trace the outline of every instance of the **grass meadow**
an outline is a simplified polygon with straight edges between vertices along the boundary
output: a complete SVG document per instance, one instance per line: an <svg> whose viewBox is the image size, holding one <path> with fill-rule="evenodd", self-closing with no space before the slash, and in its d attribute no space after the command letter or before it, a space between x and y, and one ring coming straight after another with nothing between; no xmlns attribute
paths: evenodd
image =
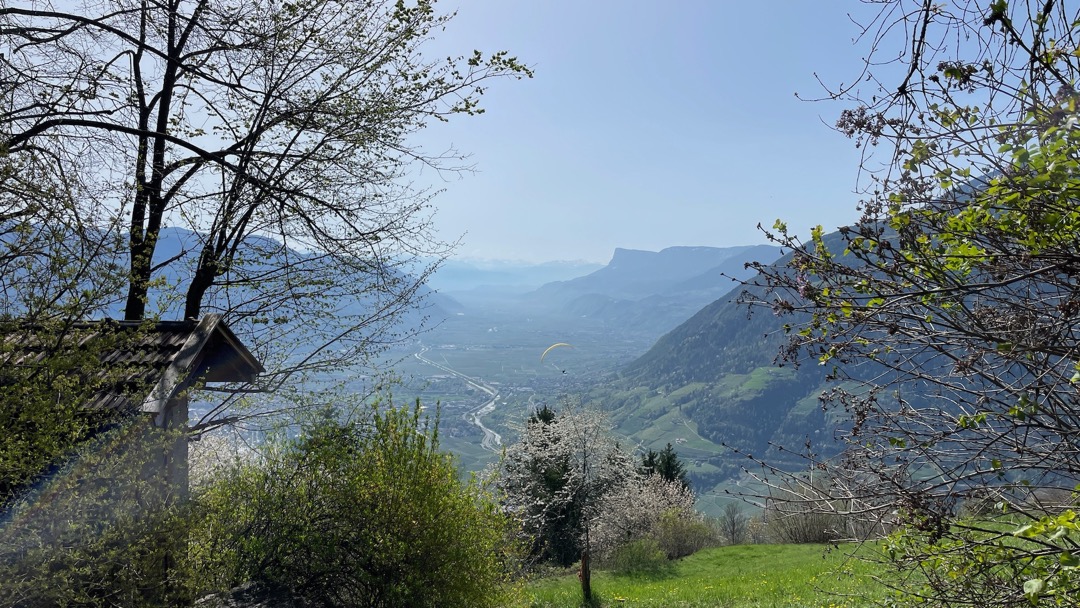
<svg viewBox="0 0 1080 608"><path fill-rule="evenodd" d="M811 545L742 545L707 549L673 563L667 572L644 575L620 575L593 570L593 588L597 601L593 606L637 608L851 608L874 605L872 599L883 599L885 592L873 579L877 566L850 557L850 549ZM577 608L582 606L579 582L575 572L567 575L535 579L527 584L519 608Z"/></svg>

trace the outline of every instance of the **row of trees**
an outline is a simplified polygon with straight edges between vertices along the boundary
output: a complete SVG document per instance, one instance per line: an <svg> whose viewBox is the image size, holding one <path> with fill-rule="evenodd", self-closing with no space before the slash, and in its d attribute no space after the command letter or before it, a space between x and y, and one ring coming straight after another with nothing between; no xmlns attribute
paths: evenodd
<svg viewBox="0 0 1080 608"><path fill-rule="evenodd" d="M785 265L761 268L764 277L744 298L785 318L791 342L783 354L797 360L808 355L841 382L824 397L824 406L845 410L851 421L846 452L835 462L811 458L811 474L787 478L778 484L800 504L865 520L862 531L898 527L886 543L887 557L907 575L896 579L906 597L933 605L1011 606L1043 602L1072 606L1080 596L1075 491L1079 487L1080 365L1080 101L1075 88L1080 72L1080 9L1067 2L1010 0L933 2L889 0L863 25L861 40L869 44L864 72L853 85L829 91L831 98L849 103L836 127L868 152L861 170L866 188L859 221L830 237L819 227L804 241L778 221L769 236L792 254Z"/></svg>

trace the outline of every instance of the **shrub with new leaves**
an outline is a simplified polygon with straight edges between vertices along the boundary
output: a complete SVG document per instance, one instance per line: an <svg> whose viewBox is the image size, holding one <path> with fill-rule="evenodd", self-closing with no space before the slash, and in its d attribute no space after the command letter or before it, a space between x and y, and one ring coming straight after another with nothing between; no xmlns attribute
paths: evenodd
<svg viewBox="0 0 1080 608"><path fill-rule="evenodd" d="M190 568L205 591L221 591L253 580L322 606L495 606L505 599L513 559L508 520L486 488L474 480L462 483L451 456L439 451L435 428L421 422L419 405L414 410L392 409L374 413L371 424L341 423L330 415L306 427L300 436L270 441L257 461L238 464L196 498L201 521L194 534Z"/></svg>
<svg viewBox="0 0 1080 608"><path fill-rule="evenodd" d="M819 225L803 240L778 221L772 238L792 254L785 265L762 268L761 289L748 289L745 299L779 314L791 340L781 355L789 361L810 355L839 382L823 396L825 407L849 419L847 453L835 462L810 462L812 472L829 475L830 485L820 494L802 480L811 507L861 519L866 530L899 526L888 553L912 599L936 605L1013 606L1044 601L1073 606L1080 592L1072 505L1047 510L1029 501L1030 494L1072 492L1080 483L1080 451L1076 450L1080 403L1080 140L1080 11L1074 3L1037 0L945 1L888 0L874 3L876 14L863 19L859 40L866 43L865 85L836 87L828 96L851 103L838 119L837 128L865 147L862 218L831 236ZM957 518L957 506L992 495L995 514Z"/></svg>
<svg viewBox="0 0 1080 608"><path fill-rule="evenodd" d="M82 606L89 607L182 605L188 598L181 573L172 567L180 552L188 523L192 521L182 506L169 499L169 487L144 477L146 464L174 442L175 436L152 428L147 417L127 418L108 432L104 432L66 452L63 464L52 467L52 473L8 503L0 520L0 606Z"/></svg>

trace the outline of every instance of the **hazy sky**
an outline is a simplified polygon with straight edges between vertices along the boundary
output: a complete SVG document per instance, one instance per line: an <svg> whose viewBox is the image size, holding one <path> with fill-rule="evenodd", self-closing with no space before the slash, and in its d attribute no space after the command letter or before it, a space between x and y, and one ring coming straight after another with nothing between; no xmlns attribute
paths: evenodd
<svg viewBox="0 0 1080 608"><path fill-rule="evenodd" d="M537 72L532 80L494 82L483 101L488 113L427 129L418 140L432 151L451 144L470 153L478 172L441 181L428 170L417 181L434 180L447 191L435 199L437 228L445 239L464 235L459 257L608 262L615 247L655 250L678 245L728 246L764 242L755 226L783 218L798 234L819 223L830 229L856 220L859 151L852 142L830 128L844 104L800 101L794 96L818 97L823 93L814 73L830 84L849 82L859 74L861 49L852 45L858 30L847 13L866 9L858 0L712 0L667 2L636 0L458 0L458 15L434 43L434 50L509 50ZM445 11L455 5L449 0L439 4Z"/></svg>

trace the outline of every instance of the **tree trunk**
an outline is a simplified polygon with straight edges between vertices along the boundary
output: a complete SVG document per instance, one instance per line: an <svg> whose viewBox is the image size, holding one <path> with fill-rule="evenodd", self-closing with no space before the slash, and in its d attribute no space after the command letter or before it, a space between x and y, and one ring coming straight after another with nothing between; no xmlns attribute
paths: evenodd
<svg viewBox="0 0 1080 608"><path fill-rule="evenodd" d="M184 319L198 319L201 315L202 301L207 291L212 285L214 280L218 275L218 262L211 245L207 244L201 253L199 263L186 295Z"/></svg>
<svg viewBox="0 0 1080 608"><path fill-rule="evenodd" d="M591 586L591 570L589 558L589 551L587 547L582 551L581 558L581 564L579 573L579 577L583 596L583 600L586 604L591 603L592 599Z"/></svg>

